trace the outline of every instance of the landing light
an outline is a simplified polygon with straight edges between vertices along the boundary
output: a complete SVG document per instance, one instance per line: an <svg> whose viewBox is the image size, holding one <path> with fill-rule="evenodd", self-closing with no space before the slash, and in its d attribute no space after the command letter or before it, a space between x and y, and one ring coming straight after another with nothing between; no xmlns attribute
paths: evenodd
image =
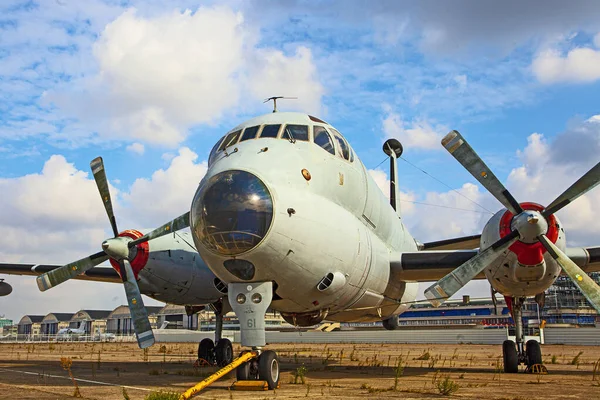
<svg viewBox="0 0 600 400"><path fill-rule="evenodd" d="M262 300L262 296L258 293L254 293L251 298L252 302L256 303L257 304L261 302Z"/></svg>
<svg viewBox="0 0 600 400"><path fill-rule="evenodd" d="M246 296L242 293L241 293L237 295L236 300L239 304L244 304L246 301Z"/></svg>

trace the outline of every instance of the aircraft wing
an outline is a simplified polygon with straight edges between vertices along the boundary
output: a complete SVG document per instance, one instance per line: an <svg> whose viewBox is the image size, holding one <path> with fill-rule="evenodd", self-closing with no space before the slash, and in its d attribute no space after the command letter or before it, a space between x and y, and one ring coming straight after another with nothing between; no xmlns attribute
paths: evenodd
<svg viewBox="0 0 600 400"><path fill-rule="evenodd" d="M392 259L390 264L391 270L391 279L396 280L405 281L426 282L439 280L477 254L479 250L449 250L431 251L425 250L423 251L402 253ZM600 247L575 247L566 249L566 254L580 267L587 273L600 271ZM474 278L477 279L485 279L484 273L481 273Z"/></svg>
<svg viewBox="0 0 600 400"><path fill-rule="evenodd" d="M57 268L62 267L62 265L29 264L4 263L0 263L0 274L37 276ZM76 276L75 279L103 282L122 283L121 279L115 270L111 267L107 267L97 266L87 271L83 274Z"/></svg>
<svg viewBox="0 0 600 400"><path fill-rule="evenodd" d="M425 250L470 250L478 248L480 243L480 235L474 235L463 237L443 240L439 241L424 243L422 249Z"/></svg>

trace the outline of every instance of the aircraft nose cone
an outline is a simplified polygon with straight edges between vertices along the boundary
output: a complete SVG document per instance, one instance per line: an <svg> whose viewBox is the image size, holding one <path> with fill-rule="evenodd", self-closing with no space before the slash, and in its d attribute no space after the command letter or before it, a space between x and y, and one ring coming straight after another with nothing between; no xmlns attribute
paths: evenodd
<svg viewBox="0 0 600 400"><path fill-rule="evenodd" d="M227 256L237 255L255 248L265 237L271 225L273 216L273 199L268 189L262 180L250 172L238 170L228 170L217 174L209 178L198 190L192 203L191 212L191 227L195 242L215 253Z"/></svg>
<svg viewBox="0 0 600 400"><path fill-rule="evenodd" d="M102 246L102 248L105 252L109 247L109 243L106 241L104 241L101 246Z"/></svg>

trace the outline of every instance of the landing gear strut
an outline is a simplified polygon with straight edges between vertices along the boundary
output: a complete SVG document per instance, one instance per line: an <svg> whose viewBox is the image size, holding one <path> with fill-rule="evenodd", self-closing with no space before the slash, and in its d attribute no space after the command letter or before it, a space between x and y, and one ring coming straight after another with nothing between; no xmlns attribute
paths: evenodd
<svg viewBox="0 0 600 400"><path fill-rule="evenodd" d="M215 365L221 367L228 365L233 361L233 347L231 341L226 338L222 338L223 316L223 301L210 304L211 309L215 312L216 321L215 322L215 339L214 341L208 338L203 339L199 344L198 349L198 359L200 363L205 362L211 365Z"/></svg>
<svg viewBox="0 0 600 400"><path fill-rule="evenodd" d="M515 327L515 343L511 340L507 340L503 342L503 351L504 373L517 373L519 364L524 364L530 367L536 364L542 364L542 358L540 345L538 341L534 340L530 340L525 343L524 338L522 314L522 309L525 298L519 297L517 298L505 297L508 308L511 312Z"/></svg>
<svg viewBox="0 0 600 400"><path fill-rule="evenodd" d="M267 382L269 389L274 389L278 387L280 375L279 360L275 351L262 349L266 344L264 315L272 300L273 290L272 282L263 282L259 283L230 283L228 290L229 301L232 308L239 320L241 333L241 344L259 353L258 358L253 359L239 366L236 371L237 380L262 380Z"/></svg>

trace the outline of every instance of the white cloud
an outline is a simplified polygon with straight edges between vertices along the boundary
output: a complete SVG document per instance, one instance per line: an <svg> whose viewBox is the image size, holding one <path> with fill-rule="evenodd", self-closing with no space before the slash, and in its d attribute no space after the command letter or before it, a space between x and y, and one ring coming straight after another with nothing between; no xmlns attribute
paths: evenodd
<svg viewBox="0 0 600 400"><path fill-rule="evenodd" d="M313 62L310 48L301 46L297 48L294 56L289 57L278 51L269 50L265 51L258 51L255 57L255 61L251 71L253 77L249 82L250 89L256 98L265 98L278 95L297 97L297 100L291 100L285 104L285 109L298 109L317 114L320 110L320 99L324 93L324 89L317 79L317 69Z"/></svg>
<svg viewBox="0 0 600 400"><path fill-rule="evenodd" d="M145 151L145 147L143 144L136 142L126 147L126 150L139 155L143 155Z"/></svg>
<svg viewBox="0 0 600 400"><path fill-rule="evenodd" d="M581 83L592 82L600 79L600 50L596 50L591 48L576 48L569 51L564 56L560 51L553 49L544 50L535 56L531 66L533 73L540 82L548 84L560 82L570 82Z"/></svg>
<svg viewBox="0 0 600 400"><path fill-rule="evenodd" d="M128 208L135 211L135 222L139 224L139 228L153 228L163 224L189 210L190 204L200 181L207 171L207 162L197 162L198 155L185 147L180 149L178 155L171 159L169 167L165 169L160 169L154 172L150 179L142 178L136 179L129 189L128 193L123 193L123 198L127 203Z"/></svg>
<svg viewBox="0 0 600 400"><path fill-rule="evenodd" d="M389 200L390 197L390 181L388 177L387 173L380 169L369 169L368 172L380 189ZM414 201L416 197L414 193L410 192L404 192L400 189L399 193L401 212L403 216L408 215L414 213L415 208ZM401 185L401 182L398 183Z"/></svg>
<svg viewBox="0 0 600 400"><path fill-rule="evenodd" d="M128 10L106 26L92 49L99 71L70 82L61 89L50 91L46 97L47 102L57 105L60 111L106 138L131 138L141 142L174 147L188 136L188 129L197 125L218 123L223 117L259 108L264 97L281 94L300 97L291 107L301 110L315 112L320 110L323 88L318 79L310 49L300 45L292 56L265 46L257 47L258 27L252 23L246 23L241 13L219 6L199 8L195 11L177 11L153 17L143 16L134 9Z"/></svg>
<svg viewBox="0 0 600 400"><path fill-rule="evenodd" d="M442 136L442 132L447 129L443 126L439 125L433 126L427 121L423 119L414 119L410 125L403 121L400 115L392 111L389 106L384 106L384 110L387 114L382 122L383 126L383 130L386 138L397 138L405 148L414 148L432 150L437 150L441 149L440 140Z"/></svg>
<svg viewBox="0 0 600 400"><path fill-rule="evenodd" d="M19 262L61 264L80 259L99 250L103 240L112 235L109 231L110 226L92 175L78 170L61 155L54 155L45 163L41 173L0 180L0 229L3 233L0 237L0 262ZM190 202L200 180L206 172L206 162L196 162L198 156L187 148L181 148L177 156L172 159L168 168L155 171L149 179L138 178L125 194L110 186L111 194L119 228L151 229L164 223L189 209ZM110 308L127 302L121 285L75 281L66 283L59 288L40 294L33 277L3 276L15 288L9 299L11 306L7 316L17 319L26 313L41 314L52 312L74 312L81 308ZM145 304L159 304L147 298Z"/></svg>

